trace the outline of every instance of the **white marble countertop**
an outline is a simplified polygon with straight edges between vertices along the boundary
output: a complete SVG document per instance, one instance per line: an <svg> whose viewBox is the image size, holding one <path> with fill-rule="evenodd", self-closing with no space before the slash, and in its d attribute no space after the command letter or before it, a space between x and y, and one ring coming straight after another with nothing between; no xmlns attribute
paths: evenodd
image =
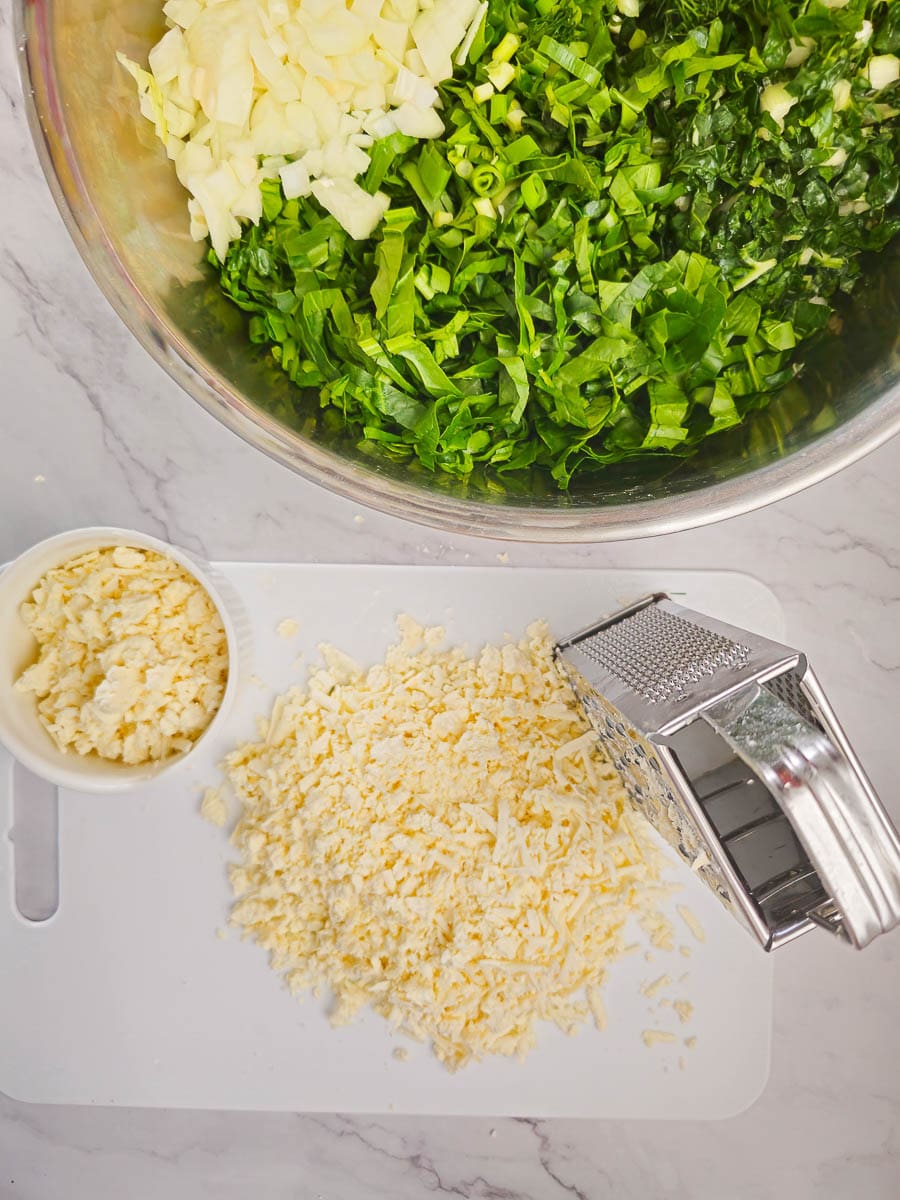
<svg viewBox="0 0 900 1200"><path fill-rule="evenodd" d="M750 571L774 589L787 613L789 638L807 650L895 819L900 817L894 741L900 693L900 441L896 440L857 466L788 502L716 527L650 541L595 547L516 547L442 535L366 512L309 485L250 449L205 414L149 359L109 308L78 259L40 174L24 121L5 12L0 14L0 158L5 216L0 229L0 371L2 378L0 460L0 562L63 527L100 523L136 526L217 558L497 564L502 549L514 564L713 567ZM0 1097L0 1199L133 1200L265 1197L269 1200L412 1200L433 1195L491 1199L746 1200L788 1196L793 1200L894 1200L900 1193L900 1030L897 1019L900 937L895 933L857 956L820 934L804 938L777 958L773 1065L763 1097L745 1115L720 1123L443 1120L34 1107Z"/></svg>

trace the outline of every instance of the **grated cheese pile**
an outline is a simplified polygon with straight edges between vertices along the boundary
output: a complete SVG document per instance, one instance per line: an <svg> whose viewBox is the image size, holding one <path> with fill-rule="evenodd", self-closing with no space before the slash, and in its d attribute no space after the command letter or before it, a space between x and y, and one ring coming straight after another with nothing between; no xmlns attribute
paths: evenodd
<svg viewBox="0 0 900 1200"><path fill-rule="evenodd" d="M236 901L230 920L264 946L294 992L329 987L334 997L333 1023L347 1023L367 1003L401 1031L431 1043L439 1059L452 1070L490 1053L523 1056L535 1043L537 1021L548 1019L570 1033L591 1014L600 1028L606 1019L600 993L608 968L626 949L624 924L636 914L659 945L671 941L671 927L653 910L667 887L659 881L662 862L606 760L555 663L546 625L533 625L519 645L488 646L473 660L459 648L443 649L443 630L426 630L401 617L401 638L382 663L364 672L335 649L322 648L326 666L312 671L305 690L293 689L278 699L256 742L237 748L226 761L227 773L244 806L233 836L242 858L230 870Z"/></svg>
<svg viewBox="0 0 900 1200"><path fill-rule="evenodd" d="M229 668L224 628L214 604L201 584L174 560L156 552L121 546L93 550L47 572L19 613L40 647L37 660L16 681L17 690L35 693L39 718L61 750L134 764L162 760L189 750L211 721L221 703Z"/></svg>

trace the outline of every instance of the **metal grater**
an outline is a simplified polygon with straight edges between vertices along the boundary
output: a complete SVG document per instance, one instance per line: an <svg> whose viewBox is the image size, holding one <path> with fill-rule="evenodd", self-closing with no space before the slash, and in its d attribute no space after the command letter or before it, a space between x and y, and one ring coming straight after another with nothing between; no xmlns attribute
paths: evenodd
<svg viewBox="0 0 900 1200"><path fill-rule="evenodd" d="M648 597L559 645L558 654L585 711L637 807L768 951L817 926L823 926L859 948L900 922L900 837L868 782L803 653L678 606L662 593Z"/></svg>

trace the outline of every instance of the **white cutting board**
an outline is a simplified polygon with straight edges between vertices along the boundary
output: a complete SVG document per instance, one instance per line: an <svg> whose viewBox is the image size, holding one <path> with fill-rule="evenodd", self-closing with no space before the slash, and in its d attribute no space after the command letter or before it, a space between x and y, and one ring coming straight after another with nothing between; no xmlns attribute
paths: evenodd
<svg viewBox="0 0 900 1200"><path fill-rule="evenodd" d="M12 762L0 758L0 1091L30 1102L275 1110L478 1115L713 1118L736 1114L758 1097L768 1075L771 1025L771 961L680 863L671 871L685 889L671 904L687 903L705 928L706 942L697 944L678 917L679 943L692 946L691 958L656 952L648 963L640 931L641 950L613 966L606 995L610 1024L603 1034L586 1024L574 1038L543 1026L537 1047L524 1063L494 1059L449 1075L423 1046L411 1043L408 1062L392 1057L399 1040L370 1012L339 1031L328 1025L323 1000L291 998L267 964L264 952L232 931L221 941L231 899L224 866L233 853L224 833L198 817L200 788L220 780L216 764L236 742L255 735L255 715L266 711L274 694L305 674L296 656L314 657L317 643L331 641L367 664L379 659L392 638L398 613L446 626L452 639L477 647L545 616L559 638L652 591L670 591L687 605L774 638L783 637L783 615L772 592L747 575L706 572L228 564L218 568L236 587L252 620L255 682L247 680L223 737L172 776L133 795L101 798L63 791L59 798L59 906L54 915L40 923L22 919L14 902ZM658 1007L660 995L694 1004L693 1018L682 1026L671 1008ZM645 1047L640 1034L651 1027L674 1031L678 1044ZM639 989L663 973L677 979L651 1001ZM280 638L275 627L288 616L300 623L296 639Z"/></svg>

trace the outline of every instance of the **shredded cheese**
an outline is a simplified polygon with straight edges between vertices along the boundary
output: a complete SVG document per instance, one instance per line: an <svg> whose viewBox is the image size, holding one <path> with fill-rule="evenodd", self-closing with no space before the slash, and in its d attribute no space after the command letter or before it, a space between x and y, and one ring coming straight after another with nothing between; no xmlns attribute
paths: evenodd
<svg viewBox="0 0 900 1200"><path fill-rule="evenodd" d="M677 1040L675 1035L671 1032L653 1029L649 1029L642 1032L642 1039L646 1047L650 1048L655 1045L660 1044L669 1044L673 1043Z"/></svg>
<svg viewBox="0 0 900 1200"><path fill-rule="evenodd" d="M694 1008L693 1004L689 1000L677 1000L673 1003L673 1007L678 1016L681 1023L684 1024L688 1022L693 1014Z"/></svg>
<svg viewBox="0 0 900 1200"><path fill-rule="evenodd" d="M547 1020L572 1033L590 1014L601 1029L607 1021L600 994L610 964L627 951L623 930L631 915L648 917L668 886L660 882L661 860L642 820L631 812L617 775L602 755L557 666L546 626L534 624L520 643L485 647L476 659L441 645L443 634L400 618L401 638L382 663L365 672L335 650L324 648L325 666L311 672L305 690L295 689L278 699L257 740L231 753L225 767L244 808L233 837L242 857L230 873L237 900L230 920L265 947L295 993L326 986L335 998L332 1022L342 1025L367 1003L398 1029L431 1045L450 1070L488 1054L524 1056L535 1043L537 1021Z"/></svg>
<svg viewBox="0 0 900 1200"><path fill-rule="evenodd" d="M200 807L200 815L206 820L219 827L223 827L227 823L228 811L221 788L206 788L203 794Z"/></svg>
<svg viewBox="0 0 900 1200"><path fill-rule="evenodd" d="M668 975L663 975L652 981L642 986L641 990L644 996L651 999L660 991L670 985L672 981Z"/></svg>
<svg viewBox="0 0 900 1200"><path fill-rule="evenodd" d="M691 910L683 905L678 905L677 910L679 915L696 940L701 943L705 942L705 933L702 926L697 918Z"/></svg>

